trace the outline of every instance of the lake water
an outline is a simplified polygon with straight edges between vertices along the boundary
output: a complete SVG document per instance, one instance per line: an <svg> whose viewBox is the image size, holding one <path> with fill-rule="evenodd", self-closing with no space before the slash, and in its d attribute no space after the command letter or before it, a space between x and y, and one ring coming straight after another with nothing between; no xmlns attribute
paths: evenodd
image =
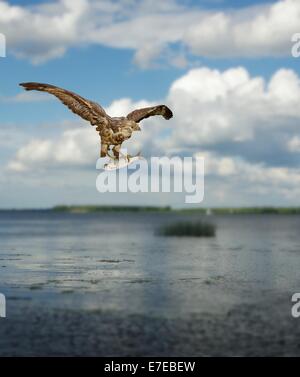
<svg viewBox="0 0 300 377"><path fill-rule="evenodd" d="M18 311L33 308L90 313L116 313L122 317L143 316L173 320L184 320L196 318L212 320L225 317L232 311L243 312L240 322L245 324L245 317L257 315L255 308L259 308L259 320L269 322L282 318L283 326L300 326L290 314L291 294L300 291L300 216L257 215L207 216L166 213L122 213L74 214L36 211L32 212L0 212L0 292L5 294L7 299L7 318L0 321L0 335L9 319L10 307L12 316L18 322ZM191 238L163 237L156 235L156 230L163 224L186 219L202 219L217 225L216 238ZM208 339L219 355L228 352L216 340ZM282 347L283 353L295 353L296 339L292 339L294 350ZM159 349L159 345L154 345L144 353L151 354ZM277 336L276 329L271 328L270 341ZM115 351L107 354L122 354L122 345ZM187 342L196 343L192 334ZM64 350L64 354L72 354L71 350ZM164 354L168 354L173 350L169 347ZM249 307L250 315L244 312ZM280 333L280 323L277 327Z"/></svg>

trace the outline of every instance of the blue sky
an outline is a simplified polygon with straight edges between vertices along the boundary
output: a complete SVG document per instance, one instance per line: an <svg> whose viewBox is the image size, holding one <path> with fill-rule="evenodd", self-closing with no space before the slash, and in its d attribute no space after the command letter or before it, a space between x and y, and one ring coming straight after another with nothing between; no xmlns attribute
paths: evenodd
<svg viewBox="0 0 300 377"><path fill-rule="evenodd" d="M158 119L145 122L145 134L135 141L147 155L170 155L179 149L182 155L203 154L207 160L206 190L204 206L261 205L298 205L300 173L299 165L300 141L299 136L300 112L295 110L300 90L300 60L291 56L291 35L300 32L300 4L295 0L267 1L175 1L158 2L154 10L148 0L117 1L95 0L14 1L0 1L0 30L7 38L7 58L0 58L0 107L1 165L0 178L1 188L0 207L45 207L65 203L112 203L153 204L157 203L179 205L183 202L181 196L158 197L154 195L100 195L95 189L95 162L98 156L99 140L87 123L77 118L56 100L44 95L25 96L18 84L25 81L46 82L70 89L98 102L115 115L120 115L141 104L165 102L176 110L171 126ZM56 151L69 138L78 150L78 155L73 158L67 148L59 160ZM190 131L194 136L192 143L187 135ZM168 143L161 142L170 134ZM37 154L36 140L41 147ZM154 136L149 130L153 123ZM70 185L63 184L66 176Z"/></svg>

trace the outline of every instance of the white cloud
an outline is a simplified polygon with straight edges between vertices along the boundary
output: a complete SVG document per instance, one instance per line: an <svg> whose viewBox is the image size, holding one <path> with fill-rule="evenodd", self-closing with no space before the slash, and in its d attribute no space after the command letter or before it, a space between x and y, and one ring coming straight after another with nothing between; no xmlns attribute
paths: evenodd
<svg viewBox="0 0 300 377"><path fill-rule="evenodd" d="M294 136L288 141L287 146L289 151L295 153L300 153L300 137L298 136Z"/></svg>
<svg viewBox="0 0 300 377"><path fill-rule="evenodd" d="M180 65L185 64L186 57L176 50L175 45L185 45L194 55L215 57L244 56L258 57L265 56L291 56L291 36L299 31L300 17L300 2L296 0L283 0L273 3L236 10L210 11L180 5L178 1L168 0L154 4L146 0L116 0L57 0L36 6L22 5L12 5L5 1L0 1L0 29L7 37L8 49L17 56L28 59L35 63L41 63L50 59L61 57L70 47L97 44L118 48L132 49L135 54L133 60L143 68L151 67L151 62L162 56L171 64ZM172 47L173 54L166 53Z"/></svg>
<svg viewBox="0 0 300 377"><path fill-rule="evenodd" d="M137 102L133 102L130 98L124 98L122 99L116 100L111 103L109 107L106 108L107 113L111 116L116 116L116 117L120 116L124 116L128 114L130 112L137 108L141 108L153 105L153 104L155 104L145 100L141 100Z"/></svg>
<svg viewBox="0 0 300 377"><path fill-rule="evenodd" d="M300 19L300 2L297 0L282 0L272 4L249 8L246 10L225 13L225 12L212 13L197 24L192 24L185 34L184 40L191 48L194 53L201 55L217 57L230 56L279 56L286 55L290 56L291 46L290 41L293 34L299 29Z"/></svg>
<svg viewBox="0 0 300 377"><path fill-rule="evenodd" d="M167 99L176 115L173 135L169 141L169 147L201 148L222 143L253 143L254 153L258 134L264 132L269 134L269 144L279 132L284 132L287 136L294 132L300 121L300 79L292 70L279 69L268 83L261 77L250 77L249 73L242 66L222 72L205 68L193 69L173 83Z"/></svg>
<svg viewBox="0 0 300 377"><path fill-rule="evenodd" d="M300 194L300 168L267 166L265 163L250 163L239 157L224 157L216 153L210 152L202 152L198 155L205 157L206 190L206 194L212 201L213 205L241 205L245 206L260 205L272 205L279 206L284 204L289 205L295 205Z"/></svg>
<svg viewBox="0 0 300 377"><path fill-rule="evenodd" d="M99 137L94 129L86 127L82 127L64 131L60 137L56 139L34 139L19 149L15 157L8 165L8 170L19 172L34 171L37 169L45 169L51 167L60 168L64 168L68 166L79 167L89 165L99 153Z"/></svg>
<svg viewBox="0 0 300 377"><path fill-rule="evenodd" d="M268 166L263 163L252 164L239 157L224 157L212 152L202 152L198 155L205 158L206 172L207 175L212 175L226 177L233 179L235 178L240 181L244 180L249 183L258 185L259 184L263 185L277 187L281 186L285 187L294 187L300 184L300 168L276 167Z"/></svg>

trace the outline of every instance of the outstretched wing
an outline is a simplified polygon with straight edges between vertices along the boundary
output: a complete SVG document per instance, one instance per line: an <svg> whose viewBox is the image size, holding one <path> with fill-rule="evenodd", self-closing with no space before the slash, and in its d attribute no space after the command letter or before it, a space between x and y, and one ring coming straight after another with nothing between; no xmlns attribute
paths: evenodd
<svg viewBox="0 0 300 377"><path fill-rule="evenodd" d="M157 106L144 108L135 110L127 115L127 119L132 120L138 123L139 122L144 119L149 117L159 115L163 116L167 120L173 117L173 113L172 112L167 106L163 105L159 105Z"/></svg>
<svg viewBox="0 0 300 377"><path fill-rule="evenodd" d="M107 126L109 117L103 108L98 104L94 102L88 100L72 92L52 85L32 82L29 83L21 83L20 86L24 87L28 91L35 90L40 91L47 92L55 96L74 113L78 115L84 119L88 121L93 125L100 125Z"/></svg>

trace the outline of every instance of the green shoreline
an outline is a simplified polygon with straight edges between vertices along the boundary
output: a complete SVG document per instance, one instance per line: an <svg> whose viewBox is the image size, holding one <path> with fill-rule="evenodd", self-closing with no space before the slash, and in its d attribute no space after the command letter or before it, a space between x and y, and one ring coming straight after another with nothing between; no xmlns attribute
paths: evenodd
<svg viewBox="0 0 300 377"><path fill-rule="evenodd" d="M243 207L235 208L231 207L225 208L201 208L175 209L169 206L163 207L141 206L99 206L92 205L88 206L55 206L52 210L57 212L80 213L110 212L164 212L187 213L196 213L209 215L214 214L220 215L221 214L292 214L300 214L300 207Z"/></svg>
<svg viewBox="0 0 300 377"><path fill-rule="evenodd" d="M64 213L85 214L92 213L115 212L121 212L140 213L144 212L159 213L168 213L191 214L216 215L229 215L252 214L256 215L261 214L296 215L300 215L300 207L272 207L268 206L262 207L232 207L190 208L173 208L170 206L161 207L153 206L124 206L118 205L114 206L106 205L108 206L88 205L59 205L51 208L29 209L31 208L17 209L13 208L9 209L0 209L0 212L51 212Z"/></svg>
<svg viewBox="0 0 300 377"><path fill-rule="evenodd" d="M62 206L56 206L51 209L56 212L80 213L84 213L107 212L168 212L172 211L171 207L166 207L138 206L98 206L94 205L78 206L66 206L60 205Z"/></svg>

